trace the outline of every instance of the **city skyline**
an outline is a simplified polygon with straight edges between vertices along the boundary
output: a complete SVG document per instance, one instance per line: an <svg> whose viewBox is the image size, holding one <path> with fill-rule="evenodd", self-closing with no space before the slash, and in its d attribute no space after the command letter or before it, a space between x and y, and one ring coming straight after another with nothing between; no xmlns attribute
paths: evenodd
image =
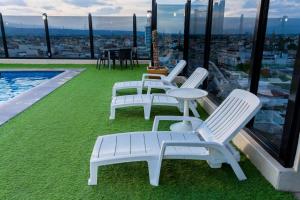
<svg viewBox="0 0 300 200"><path fill-rule="evenodd" d="M151 9L151 0L78 0L1 0L0 2L1 12L5 15L31 15L38 16L45 12L53 16L82 16L91 13L95 15L103 16L107 15L112 16L130 16L134 13L140 16L146 16L147 10ZM254 17L258 1L249 0L241 1L231 1L227 0L225 10L226 8L225 17L240 17L242 13L247 17ZM296 0L283 1L279 0L271 0L271 7L269 12L271 17L281 17L282 13L290 13L289 18L299 18L300 14L296 8L300 6L300 2ZM157 4L185 4L186 0L157 0ZM200 4L207 5L207 0L193 0L191 4ZM296 11L294 13L290 10ZM219 0L214 1L218 2Z"/></svg>
<svg viewBox="0 0 300 200"><path fill-rule="evenodd" d="M36 29L44 29L44 25L41 17L37 16L25 16L21 18L17 16L3 16L6 29L9 33L14 34L13 30L22 35L27 34L27 31L20 31L16 29L27 29L35 34ZM94 30L119 31L132 31L132 17L101 16L93 16L93 26ZM53 17L49 17L48 21L50 30L55 29L61 29L79 31L83 31L88 30L88 20L87 16L78 16L74 17L70 16L57 16ZM300 18L289 18L287 22L285 22L283 27L281 19L288 16L282 16L279 18L269 18L268 23L267 34L279 33L286 34L291 34L300 32ZM180 33L183 34L184 28L183 22L184 18L183 14L177 14L176 17L172 16L168 17L160 18L162 14L158 13L160 20L158 24L158 32L176 34ZM237 17L225 17L223 25L223 34L240 34L240 26L241 16ZM244 17L243 18L243 34L251 34L255 25L255 18ZM146 17L137 17L137 32L144 32L147 21ZM202 24L203 31L198 33L204 33L204 24ZM218 31L213 34L219 34L222 32ZM160 12L162 9L158 9Z"/></svg>

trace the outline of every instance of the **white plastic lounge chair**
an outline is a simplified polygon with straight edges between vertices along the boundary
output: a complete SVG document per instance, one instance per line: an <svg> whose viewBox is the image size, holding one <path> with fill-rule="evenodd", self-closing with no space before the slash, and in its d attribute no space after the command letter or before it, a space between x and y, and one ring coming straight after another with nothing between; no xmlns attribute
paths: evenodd
<svg viewBox="0 0 300 200"><path fill-rule="evenodd" d="M110 119L115 119L115 115L116 109L120 108L129 107L140 107L140 106L144 107L144 116L146 120L149 120L151 112L152 105L167 106L175 106L182 112L183 108L182 102L179 102L176 98L170 97L165 94L151 94L151 87L149 87L147 94L140 94L130 95L118 96L112 97ZM197 68L189 78L185 82L180 88L197 88L201 85L208 75L208 71L203 68ZM197 103L193 100L190 104L190 108L194 115L194 116L199 117L196 107L197 107ZM176 86L168 85L161 87L166 90L171 89L177 88Z"/></svg>
<svg viewBox="0 0 300 200"><path fill-rule="evenodd" d="M174 67L174 68L168 76L166 76L158 74L143 74L142 79L141 81L135 81L119 82L115 83L113 87L112 94L113 97L117 95L117 91L124 89L136 89L138 94L142 94L142 89L150 87L160 89L164 89L165 84L166 85L173 85L173 82L176 77L180 74L186 65L186 61L182 60ZM161 78L159 79L151 79L151 77Z"/></svg>
<svg viewBox="0 0 300 200"><path fill-rule="evenodd" d="M255 115L261 107L261 102L255 95L247 91L236 89L225 100L211 115L208 119L202 121L197 118L191 117L174 117L161 116L155 118L152 132L140 132L116 134L98 137L94 146L90 161L90 177L88 183L90 185L97 185L98 166L101 166L127 162L146 161L148 165L150 184L156 186L159 184L159 179L162 159L183 159L206 160L211 168L220 168L224 162L230 165L239 180L244 180L247 178L238 163L238 159L233 154L230 142L234 137ZM157 131L158 125L161 120L173 120L177 121L184 120L188 120L192 122L193 127L197 127L194 132L179 133L170 131L162 132Z"/></svg>

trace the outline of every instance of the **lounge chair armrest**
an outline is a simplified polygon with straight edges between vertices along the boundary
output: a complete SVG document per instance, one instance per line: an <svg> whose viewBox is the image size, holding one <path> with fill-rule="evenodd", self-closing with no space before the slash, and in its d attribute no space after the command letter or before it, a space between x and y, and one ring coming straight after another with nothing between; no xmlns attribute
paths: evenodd
<svg viewBox="0 0 300 200"><path fill-rule="evenodd" d="M147 78L143 78L142 81L142 87L143 89L146 81L157 82L163 82L163 80L161 79L153 79Z"/></svg>
<svg viewBox="0 0 300 200"><path fill-rule="evenodd" d="M161 78L159 79L163 79L167 76L160 74L154 74L144 73L142 76L142 80L147 79L145 78L152 79L149 77Z"/></svg>
<svg viewBox="0 0 300 200"><path fill-rule="evenodd" d="M164 82L160 79L154 79L146 78L141 81L143 82L149 81L154 82Z"/></svg>
<svg viewBox="0 0 300 200"><path fill-rule="evenodd" d="M173 85L164 85L156 89L163 89L166 90L175 89L179 88ZM154 89L152 87L148 87L147 94L151 94L151 90ZM143 83L142 86L144 85Z"/></svg>
<svg viewBox="0 0 300 200"><path fill-rule="evenodd" d="M202 122L203 121L198 118L194 117L177 116L176 116L156 116L154 120L153 127L152 126L152 131L158 131L158 129L160 121L181 121L183 120L188 121L192 123L192 125L200 125ZM193 130L194 132L197 127L195 127L193 126Z"/></svg>
<svg viewBox="0 0 300 200"><path fill-rule="evenodd" d="M227 155L232 156L228 150L221 144L214 142L210 142L202 141L196 142L178 141L172 140L174 141L163 141L161 147L159 156L161 161L162 161L163 157L164 157L166 148L169 147L173 146L180 147L202 147L216 150L227 156Z"/></svg>
<svg viewBox="0 0 300 200"><path fill-rule="evenodd" d="M223 150L224 147L219 143L215 142L208 142L204 141L194 142L180 141L172 140L174 141L170 141L166 140L168 141L163 141L161 146L161 150L166 147L168 146L185 147L198 147L211 148L215 148L221 150Z"/></svg>

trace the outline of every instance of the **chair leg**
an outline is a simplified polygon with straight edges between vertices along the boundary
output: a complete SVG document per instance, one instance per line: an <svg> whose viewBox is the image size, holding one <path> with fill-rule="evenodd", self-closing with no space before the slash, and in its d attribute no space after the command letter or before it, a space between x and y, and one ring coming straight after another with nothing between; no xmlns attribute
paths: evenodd
<svg viewBox="0 0 300 200"><path fill-rule="evenodd" d="M148 163L149 178L150 184L154 186L158 186L159 184L160 171L161 167L161 162L160 164L159 159L155 159L147 161Z"/></svg>
<svg viewBox="0 0 300 200"><path fill-rule="evenodd" d="M227 163L231 166L235 174L240 181L246 180L247 178L240 166L235 158L226 147L223 147L221 151L225 158Z"/></svg>
<svg viewBox="0 0 300 200"><path fill-rule="evenodd" d="M110 115L109 119L112 120L116 119L115 118L115 107L111 106Z"/></svg>
<svg viewBox="0 0 300 200"><path fill-rule="evenodd" d="M230 158L227 157L227 160L230 165L232 168L237 177L240 181L246 180L247 178L243 171L236 160L233 156L230 156Z"/></svg>
<svg viewBox="0 0 300 200"><path fill-rule="evenodd" d="M99 59L97 59L96 68L97 69L99 69Z"/></svg>
<svg viewBox="0 0 300 200"><path fill-rule="evenodd" d="M117 92L115 87L113 87L112 94L113 97L117 96Z"/></svg>
<svg viewBox="0 0 300 200"><path fill-rule="evenodd" d="M145 120L149 120L150 119L151 109L151 105L144 105L144 116Z"/></svg>
<svg viewBox="0 0 300 200"><path fill-rule="evenodd" d="M183 101L179 101L178 108L181 113L185 112L184 111L184 108Z"/></svg>
<svg viewBox="0 0 300 200"><path fill-rule="evenodd" d="M142 94L143 92L143 88L138 87L137 90L137 94Z"/></svg>
<svg viewBox="0 0 300 200"><path fill-rule="evenodd" d="M104 69L105 65L105 60L102 59L100 60L99 69L101 69L101 65Z"/></svg>
<svg viewBox="0 0 300 200"><path fill-rule="evenodd" d="M219 151L215 149L211 148L209 148L209 151L210 159L207 160L208 165L212 168L216 169L217 168L221 168L222 166L223 161L224 163L223 155L221 155Z"/></svg>
<svg viewBox="0 0 300 200"><path fill-rule="evenodd" d="M229 150L236 160L238 163L240 160L240 152L230 143L229 142L226 146L227 149Z"/></svg>
<svg viewBox="0 0 300 200"><path fill-rule="evenodd" d="M195 117L200 118L200 115L197 110L195 105L191 102L190 103L190 109Z"/></svg>
<svg viewBox="0 0 300 200"><path fill-rule="evenodd" d="M210 168L217 169L222 167L222 163L215 163L211 161L207 161L208 164Z"/></svg>
<svg viewBox="0 0 300 200"><path fill-rule="evenodd" d="M98 168L98 166L93 163L90 163L90 177L88 181L88 185L97 185Z"/></svg>

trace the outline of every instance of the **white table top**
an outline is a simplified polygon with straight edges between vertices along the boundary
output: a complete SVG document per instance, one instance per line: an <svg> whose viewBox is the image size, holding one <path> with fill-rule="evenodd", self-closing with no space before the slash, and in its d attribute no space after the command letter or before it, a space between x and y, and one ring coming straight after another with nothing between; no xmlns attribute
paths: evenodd
<svg viewBox="0 0 300 200"><path fill-rule="evenodd" d="M200 89L186 88L180 88L176 89L172 89L167 91L166 93L167 95L175 98L180 99L192 100L199 99L208 95L208 92L205 91Z"/></svg>

